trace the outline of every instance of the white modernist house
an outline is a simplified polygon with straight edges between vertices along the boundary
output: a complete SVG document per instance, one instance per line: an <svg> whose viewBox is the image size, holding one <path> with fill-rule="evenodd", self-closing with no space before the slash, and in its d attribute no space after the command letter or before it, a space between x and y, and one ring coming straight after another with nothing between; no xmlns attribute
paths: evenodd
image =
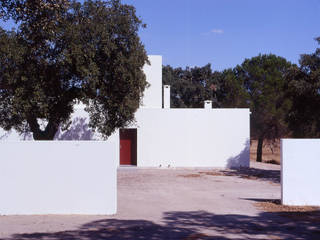
<svg viewBox="0 0 320 240"><path fill-rule="evenodd" d="M204 103L203 109L176 109L170 108L170 86L162 86L162 56L149 56L150 64L143 68L150 86L145 91L141 106L135 114L136 122L127 128L118 130L108 138L108 142L113 142L119 150L116 154L117 162L122 165L132 165L142 167L230 167L249 166L250 113L249 109L212 109L211 101ZM73 123L68 131L58 131L55 140L101 140L98 134L93 134L88 127L88 115L82 106L78 104L72 117ZM9 132L0 131L0 140L32 140L31 134L21 136L14 132ZM162 105L162 94L164 104Z"/></svg>

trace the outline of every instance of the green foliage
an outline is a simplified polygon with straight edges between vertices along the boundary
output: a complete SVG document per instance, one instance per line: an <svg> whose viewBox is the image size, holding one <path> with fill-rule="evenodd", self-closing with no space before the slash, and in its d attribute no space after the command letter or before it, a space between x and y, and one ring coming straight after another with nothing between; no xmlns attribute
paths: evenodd
<svg viewBox="0 0 320 240"><path fill-rule="evenodd" d="M262 161L262 148L264 140L272 141L287 134L288 130L286 119L287 114L292 104L286 93L288 86L286 79L286 75L292 64L285 59L271 54L267 55L260 55L244 61L241 66L237 66L235 70L239 78L243 80L244 86L249 96L248 100L251 112L251 122L250 126L251 130L251 138L258 139L257 154L257 161Z"/></svg>
<svg viewBox="0 0 320 240"><path fill-rule="evenodd" d="M170 66L163 66L163 84L171 85L171 107L176 108L202 108L205 100L212 100L215 104L216 100L216 84L215 79L212 72L210 64L203 67L197 67L191 68L187 67L186 69L178 68L175 69Z"/></svg>
<svg viewBox="0 0 320 240"><path fill-rule="evenodd" d="M187 69L175 68L175 69L170 66L163 66L163 84L171 85L171 107L178 108L182 107L185 108L202 108L205 100L212 100L213 104L213 107L222 107L226 108L235 107L248 107L248 100L247 102L248 95L244 88L242 79L239 79L235 71L231 69L228 69L221 72L212 72L210 63L202 67L186 68Z"/></svg>
<svg viewBox="0 0 320 240"><path fill-rule="evenodd" d="M249 108L249 95L244 86L244 78L239 78L238 73L235 69L227 69L221 72L215 72L214 77L218 83L217 92L217 100L220 106L226 108Z"/></svg>
<svg viewBox="0 0 320 240"><path fill-rule="evenodd" d="M320 102L320 48L317 48L315 53L301 55L300 60L300 67L295 67L291 69L288 75L288 81L290 81L288 94L292 99L293 104L287 118L292 135L295 137L320 137L320 108L319 110ZM320 44L320 38L317 38L318 43Z"/></svg>
<svg viewBox="0 0 320 240"><path fill-rule="evenodd" d="M287 113L291 106L291 100L286 96L287 82L285 77L289 68L293 65L285 59L271 54L268 55L260 55L244 61L241 66L235 68L239 78L243 79L245 89L249 95L249 104L251 112L251 133L252 137L257 139L260 138L271 140L278 138L286 133L287 129L285 118Z"/></svg>
<svg viewBox="0 0 320 240"><path fill-rule="evenodd" d="M134 113L138 107L140 99L147 84L142 68L148 60L145 50L137 34L139 28L144 26L141 21L135 14L134 7L121 4L119 0L101 1L87 1L82 4L74 1L62 0L57 1L47 0L36 1L30 0L8 1L1 1L0 8L3 17L14 19L19 25L17 31L7 31L0 29L0 126L7 130L13 128L22 133L31 130L35 139L52 139L60 126L69 122L75 100L82 100L87 106L90 117L90 126L107 137L117 128L125 126L134 120ZM37 120L44 119L48 122L46 128L41 130Z"/></svg>

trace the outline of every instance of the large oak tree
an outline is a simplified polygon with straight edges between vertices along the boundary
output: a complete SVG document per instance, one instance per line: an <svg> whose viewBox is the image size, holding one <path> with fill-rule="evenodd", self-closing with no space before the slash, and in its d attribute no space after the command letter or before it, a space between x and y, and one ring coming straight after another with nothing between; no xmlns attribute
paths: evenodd
<svg viewBox="0 0 320 240"><path fill-rule="evenodd" d="M1 17L6 20L11 19L15 21L18 29L9 31L0 28L0 126L7 130L14 129L21 133L31 130L35 140L49 140L53 139L59 127L69 123L74 104L79 100L83 101L90 116L90 126L107 138L116 128L123 127L134 120L134 113L137 109L147 83L142 68L148 61L145 49L138 35L139 28L145 26L136 15L134 7L122 4L119 0L101 1L86 1L82 4L78 2L69 0L1 0L0 5ZM46 126L43 130L39 124L40 119L46 122Z"/></svg>

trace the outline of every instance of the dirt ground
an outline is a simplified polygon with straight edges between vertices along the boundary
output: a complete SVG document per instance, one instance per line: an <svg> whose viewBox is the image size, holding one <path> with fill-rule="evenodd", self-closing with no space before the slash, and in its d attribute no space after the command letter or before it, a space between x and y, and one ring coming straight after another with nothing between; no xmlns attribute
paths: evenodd
<svg viewBox="0 0 320 240"><path fill-rule="evenodd" d="M236 170L202 169L160 169L122 168L118 169L118 213L113 216L90 216L74 215L68 216L56 215L22 216L0 216L0 239L13 240L65 240L136 239L142 240L179 239L189 240L194 239L320 239L319 209L315 208L301 210L285 209L279 204L280 194L280 165L257 163L251 162L251 168ZM301 218L291 218L297 215Z"/></svg>
<svg viewBox="0 0 320 240"><path fill-rule="evenodd" d="M266 163L279 164L280 164L280 140L278 140L273 144L264 143L263 150L262 161ZM250 151L250 160L252 161L256 161L257 145L257 140L251 140Z"/></svg>

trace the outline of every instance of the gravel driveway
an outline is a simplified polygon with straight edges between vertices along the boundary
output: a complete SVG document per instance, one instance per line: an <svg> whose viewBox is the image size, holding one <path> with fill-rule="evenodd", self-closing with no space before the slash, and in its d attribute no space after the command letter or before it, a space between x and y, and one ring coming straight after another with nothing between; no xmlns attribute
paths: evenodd
<svg viewBox="0 0 320 240"><path fill-rule="evenodd" d="M316 221L300 221L285 217L273 212L268 212L258 207L256 203L280 199L280 167L275 165L253 163L252 168L236 170L200 169L148 169L129 167L123 167L118 170L118 213L113 216L62 216L58 215L22 216L0 216L0 239L15 239L28 240L45 239L56 240L60 239L75 240L112 239L138 239L142 240L179 239L320 239L320 224Z"/></svg>

